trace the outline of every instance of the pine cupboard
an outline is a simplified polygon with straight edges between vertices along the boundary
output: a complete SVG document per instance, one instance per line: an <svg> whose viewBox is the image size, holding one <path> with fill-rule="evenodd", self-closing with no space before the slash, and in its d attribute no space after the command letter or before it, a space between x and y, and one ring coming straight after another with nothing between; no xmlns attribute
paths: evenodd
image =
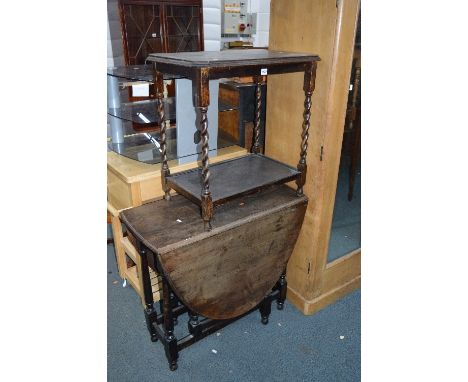
<svg viewBox="0 0 468 382"><path fill-rule="evenodd" d="M305 314L312 314L360 286L360 265L361 249L356 250L327 264L327 259L343 132L357 21L360 5L359 0L271 0L269 49L316 53L322 58L317 70L316 85L312 103L309 151L307 158L308 174L304 192L310 199L301 231L287 269L288 299ZM300 114L302 94L293 91L301 85L302 77L295 73L269 77L267 95L265 154L292 166L301 146L300 131L302 122ZM285 106L290 113L283 113ZM288 98L281 95L288 94Z"/></svg>

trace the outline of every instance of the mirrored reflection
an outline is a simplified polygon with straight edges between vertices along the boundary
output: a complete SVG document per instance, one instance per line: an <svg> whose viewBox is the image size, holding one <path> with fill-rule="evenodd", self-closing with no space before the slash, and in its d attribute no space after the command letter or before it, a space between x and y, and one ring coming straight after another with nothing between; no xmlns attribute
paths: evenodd
<svg viewBox="0 0 468 382"><path fill-rule="evenodd" d="M361 178L360 163L356 167L354 175L350 172L351 162L351 158L342 156L341 161L336 193L331 233L328 256L328 263L361 247ZM354 186L351 178L354 177ZM350 189L352 193L350 199Z"/></svg>
<svg viewBox="0 0 468 382"><path fill-rule="evenodd" d="M328 256L328 263L361 247L361 163L360 159L361 139L361 109L360 86L361 71L360 46L360 18L358 24L349 91L340 162L331 232Z"/></svg>

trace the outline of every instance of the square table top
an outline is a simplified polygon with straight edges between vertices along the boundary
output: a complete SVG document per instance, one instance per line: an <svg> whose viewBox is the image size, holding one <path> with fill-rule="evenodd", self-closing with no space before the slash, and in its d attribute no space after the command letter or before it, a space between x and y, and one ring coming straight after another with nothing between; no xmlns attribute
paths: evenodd
<svg viewBox="0 0 468 382"><path fill-rule="evenodd" d="M151 62L178 65L192 68L211 67L241 67L247 65L290 64L305 63L320 60L319 56L315 54L277 51L262 49L254 49L242 50L230 49L232 50L216 51L188 52L170 53L153 53L148 56L147 61Z"/></svg>

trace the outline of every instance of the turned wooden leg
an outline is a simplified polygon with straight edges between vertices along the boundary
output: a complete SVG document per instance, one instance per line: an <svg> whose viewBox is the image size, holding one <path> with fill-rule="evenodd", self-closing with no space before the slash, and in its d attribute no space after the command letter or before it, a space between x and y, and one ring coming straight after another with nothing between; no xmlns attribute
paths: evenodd
<svg viewBox="0 0 468 382"><path fill-rule="evenodd" d="M279 310L283 310L287 292L286 269L283 273L282 273L278 282L279 295L277 299L277 309Z"/></svg>
<svg viewBox="0 0 468 382"><path fill-rule="evenodd" d="M161 143L160 142L161 159L161 176L162 188L164 192L164 199L170 200L170 189L167 183L167 178L170 174L170 172L167 161L166 128L164 106L163 102L164 94L164 88L163 75L159 71L155 70L154 79L156 90L157 106L157 110L159 118L160 132L160 137Z"/></svg>
<svg viewBox="0 0 468 382"><path fill-rule="evenodd" d="M200 120L201 128L202 154L201 163L202 161L202 190L201 194L202 208L202 217L204 221L205 226L205 230L211 230L211 221L213 214L213 206L210 189L209 188L209 180L210 176L209 165L208 150L209 152L208 141L209 138L208 133L207 110L206 106L205 107L199 108L201 113L201 122Z"/></svg>
<svg viewBox="0 0 468 382"><path fill-rule="evenodd" d="M189 319L188 323L188 327L189 333L196 336L200 331L199 320L199 315L194 312L190 310L188 310Z"/></svg>
<svg viewBox="0 0 468 382"><path fill-rule="evenodd" d="M162 315L164 310L163 305L163 300L164 299L160 298L159 303L160 312Z"/></svg>
<svg viewBox="0 0 468 382"><path fill-rule="evenodd" d="M251 152L255 154L258 154L260 150L260 145L259 141L260 135L260 126L261 106L262 108L261 101L261 87L263 76L256 76L255 79L256 84L255 97L256 103L254 123Z"/></svg>
<svg viewBox="0 0 468 382"><path fill-rule="evenodd" d="M148 253L147 249L139 243L137 243L138 249L139 254L141 258L141 274L143 289L143 295L145 307L144 311L147 327L151 337L151 341L156 342L157 338L156 330L153 325L153 322L156 322L157 313L154 307L154 303L150 276L147 257Z"/></svg>
<svg viewBox="0 0 468 382"><path fill-rule="evenodd" d="M209 70L206 68L201 68L196 73L195 79L192 82L193 87L194 105L200 112L200 127L202 150L201 156L202 170L201 174L202 178L201 197L201 214L204 222L205 230L211 230L211 220L213 216L213 205L210 188L209 180L210 176L209 165L209 158L208 154L209 150L208 139L209 141L208 128L208 123L207 112L209 104Z"/></svg>
<svg viewBox="0 0 468 382"><path fill-rule="evenodd" d="M300 159L297 168L301 173L296 181L297 187L297 195L299 196L303 195L303 187L306 181L307 167L306 159L307 155L309 132L311 111L311 97L315 86L316 62L307 65L304 75L304 87L303 87L305 94L304 108L302 130L301 139L302 137L301 144Z"/></svg>
<svg viewBox="0 0 468 382"><path fill-rule="evenodd" d="M171 292L170 297L171 308L174 309L179 305L179 302L176 296L173 292ZM173 314L173 318L174 326L178 325L178 317L174 315Z"/></svg>
<svg viewBox="0 0 468 382"><path fill-rule="evenodd" d="M260 303L259 308L261 315L261 321L264 325L268 324L269 318L269 316L271 312L271 299L267 297Z"/></svg>
<svg viewBox="0 0 468 382"><path fill-rule="evenodd" d="M178 350L177 345L177 340L174 334L174 323L172 311L171 300L171 293L169 285L165 277L162 275L163 297L163 314L164 336L164 343L166 356L168 360L169 365L171 372L177 369Z"/></svg>

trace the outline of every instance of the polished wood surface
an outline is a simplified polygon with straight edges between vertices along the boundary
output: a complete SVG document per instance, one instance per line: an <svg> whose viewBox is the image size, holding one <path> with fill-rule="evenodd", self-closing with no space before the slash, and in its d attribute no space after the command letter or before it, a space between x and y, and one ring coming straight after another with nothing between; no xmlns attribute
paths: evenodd
<svg viewBox="0 0 468 382"><path fill-rule="evenodd" d="M283 164L260 154L251 154L242 157L214 164L210 167L211 175L211 194L214 205L219 205L233 198L250 192L254 192L274 184L283 183L297 178L301 174L294 168ZM201 205L200 186L200 171L197 169L176 173L168 178L168 183L170 187L199 205Z"/></svg>
<svg viewBox="0 0 468 382"><path fill-rule="evenodd" d="M150 54L147 59L148 62L153 62L158 71L167 74L175 74L183 76L195 81L199 75L198 70L209 68L208 78L212 79L253 76L268 75L275 74L297 72L303 72L306 65L313 61L319 61L320 59L317 55L306 53L294 53L277 50L253 49L238 51L228 50L217 52L185 52L177 54L165 53L158 53Z"/></svg>
<svg viewBox="0 0 468 382"><path fill-rule="evenodd" d="M233 67L243 67L247 65L262 65L279 64L284 65L296 63L300 63L304 64L321 60L318 56L314 54L286 51L258 49L251 49L242 51L231 50L202 52L185 52L177 54L171 53L160 53L150 54L148 61L159 63L163 63L189 67L192 68L201 67L199 68L208 67L213 68L220 67L228 70Z"/></svg>
<svg viewBox="0 0 468 382"><path fill-rule="evenodd" d="M121 219L131 232L151 251L156 255L173 290L188 308L206 317L217 319L226 319L241 315L257 305L268 293L278 280L284 269L294 246L304 215L308 200L305 196L297 197L295 191L282 184L259 193L234 200L216 208L216 213L212 221L212 230L207 232L199 216L199 208L182 196L174 196L170 202L162 200L121 212Z"/></svg>

